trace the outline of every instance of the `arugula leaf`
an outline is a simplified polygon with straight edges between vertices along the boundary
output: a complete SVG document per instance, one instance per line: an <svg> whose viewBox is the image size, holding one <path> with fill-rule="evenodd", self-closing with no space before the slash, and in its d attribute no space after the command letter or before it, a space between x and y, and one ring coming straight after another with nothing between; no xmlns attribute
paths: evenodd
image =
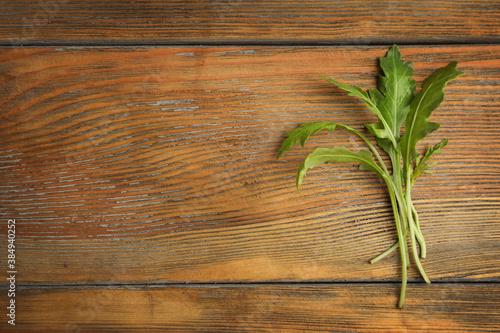
<svg viewBox="0 0 500 333"><path fill-rule="evenodd" d="M390 154L392 154L399 146L395 147L389 139L387 139L388 133L386 128L385 130L383 123L381 122L377 122L375 123L365 124L365 126L368 130L370 133L374 135L378 145L385 151Z"/></svg>
<svg viewBox="0 0 500 333"><path fill-rule="evenodd" d="M363 100L369 107L373 106L372 102L371 102L369 94L358 86L351 86L332 79L327 78L319 74L318 74L320 77L329 82L337 86L341 89L346 91L349 92L348 96L352 96L357 97Z"/></svg>
<svg viewBox="0 0 500 333"><path fill-rule="evenodd" d="M437 162L427 163L430 157L441 152L441 148L445 147L448 143L449 139L445 139L433 147L429 147L425 154L423 158L417 157L416 160L416 165L413 171L411 179L411 186L415 183L417 178L421 176L424 173L433 173L427 169L437 164Z"/></svg>
<svg viewBox="0 0 500 333"><path fill-rule="evenodd" d="M432 112L441 104L444 99L444 88L448 82L456 78L464 73L457 70L457 62L451 62L448 65L437 70L429 77L425 80L419 93L412 99L409 112L405 122L405 132L401 140L401 147L403 155L403 161L407 169L411 163L418 155L416 148L417 143L426 136L440 127L440 124L428 120Z"/></svg>
<svg viewBox="0 0 500 333"><path fill-rule="evenodd" d="M393 45L388 52L386 56L380 58L380 65L383 71L384 75L380 75L378 79L378 89L370 89L368 93L356 86L350 86L331 79L326 78L320 75L322 78L344 90L349 92L348 95L357 97L362 99L371 111L375 113L379 118L380 122L365 125L371 133L375 135L379 144L382 148L388 152L392 149L386 140L389 140L395 150L398 148L397 144L399 140L401 127L406 118L409 111L409 106L414 94L416 87L416 81L412 80L413 72L413 63L403 61L397 45Z"/></svg>
<svg viewBox="0 0 500 333"><path fill-rule="evenodd" d="M285 134L288 138L283 142L279 151L277 154L277 160L281 157L283 153L290 150L292 146L296 144L300 141L301 146L304 147L304 145L309 136L315 134L319 131L326 128L330 131L334 131L337 124L333 122L316 122L312 123L303 123L297 128L293 130L286 132Z"/></svg>
<svg viewBox="0 0 500 333"><path fill-rule="evenodd" d="M396 156L392 156L395 150L399 150L399 146L394 146L388 138L390 135L386 132L391 130L392 136L396 139L396 143L399 143L400 131L409 111L409 106L414 94L416 87L416 81L412 80L413 70L413 63L403 61L397 45L393 45L385 57L380 58L380 65L385 75L380 75L378 79L378 86L379 90L373 89L368 90L372 100L380 111L389 128L385 128L382 122L378 122L364 125L371 134L375 135L378 145L385 151L390 154L394 164L397 158Z"/></svg>
<svg viewBox="0 0 500 333"><path fill-rule="evenodd" d="M349 92L349 96L357 97L363 100L368 108L379 118L384 127L386 131L381 131L379 135L386 135L382 137L389 139L394 146L398 146L396 140L385 118L382 113L374 102L370 97L369 93L356 86L351 86L337 81L332 79L329 79L321 75L318 75L323 79L337 86L341 89Z"/></svg>
<svg viewBox="0 0 500 333"><path fill-rule="evenodd" d="M401 59L401 54L397 46L393 45L385 57L380 58L380 64L385 76L380 75L378 79L378 86L379 90L373 89L369 91L373 101L377 106L388 125L394 136L400 138L400 129L409 111L409 106L414 94L416 87L416 81L412 80L413 72L413 62L406 62Z"/></svg>
<svg viewBox="0 0 500 333"><path fill-rule="evenodd" d="M308 155L298 170L296 181L297 191L299 189L307 170L312 168L322 163L328 162L351 163L359 163L360 165L359 170L369 170L373 171L383 178L384 171L376 164L370 151L366 150L362 150L357 153L354 152L345 147L336 146L332 149L326 148L318 148Z"/></svg>

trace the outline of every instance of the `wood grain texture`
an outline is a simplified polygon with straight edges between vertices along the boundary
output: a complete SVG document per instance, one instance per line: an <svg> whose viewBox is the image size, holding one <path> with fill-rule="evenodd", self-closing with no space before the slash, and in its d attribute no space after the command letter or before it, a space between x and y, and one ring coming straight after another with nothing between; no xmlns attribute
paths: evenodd
<svg viewBox="0 0 500 333"><path fill-rule="evenodd" d="M279 42L322 43L419 43L428 44L466 42L470 43L499 41L500 31L500 2L480 0L428 1L269 1L143 1L64 0L48 1L18 0L3 2L0 17L0 41L4 44L25 45L31 43L46 45L51 43L82 44L97 42L104 44L115 43L236 43L275 43Z"/></svg>
<svg viewBox="0 0 500 333"><path fill-rule="evenodd" d="M394 308L397 301L397 286L389 284L376 284L306 285L265 285L185 287L157 287L124 289L114 288L37 289L18 293L19 320L14 330L1 322L2 332L121 332L286 332L493 332L500 332L500 286L496 284L484 284L466 285L460 284L414 285L410 288L408 302L403 310Z"/></svg>
<svg viewBox="0 0 500 333"><path fill-rule="evenodd" d="M376 85L377 58L385 54L386 47L250 48L241 47L191 48L163 48L27 48L3 49L0 53L0 201L2 219L16 219L19 279L23 283L114 283L260 281L327 281L399 279L398 255L371 266L367 261L393 244L396 238L386 191L376 176L347 165L319 167L309 172L300 195L293 186L296 169L307 152L319 145L347 144L360 148L361 143L345 133L317 135L305 149L295 149L277 161L275 156L285 132L306 121L334 120L360 128L374 119L362 104L317 77L316 72L367 88ZM431 279L499 281L500 275L500 131L499 92L500 46L472 46L468 47L402 47L403 58L414 61L417 82L448 62L457 59L466 75L448 85L446 101L432 118L443 125L422 147L448 137L451 143L437 158L436 175L424 177L414 190L415 204L420 214L430 253L423 263ZM6 235L6 223L1 223L0 232ZM0 257L3 268L6 258Z"/></svg>

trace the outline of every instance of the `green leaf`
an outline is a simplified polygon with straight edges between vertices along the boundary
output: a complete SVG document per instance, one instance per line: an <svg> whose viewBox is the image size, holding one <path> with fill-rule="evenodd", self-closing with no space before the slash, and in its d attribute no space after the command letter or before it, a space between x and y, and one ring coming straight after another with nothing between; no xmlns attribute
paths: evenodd
<svg viewBox="0 0 500 333"><path fill-rule="evenodd" d="M367 92L357 86L351 86L332 79L327 78L319 74L318 74L320 77L329 82L337 86L341 89L345 91L349 92L348 96L352 96L357 97L361 99L366 102L369 107L371 106L371 101L369 96Z"/></svg>
<svg viewBox="0 0 500 333"><path fill-rule="evenodd" d="M424 173L432 174L433 173L427 169L434 166L438 163L435 162L428 163L430 157L441 152L441 149L448 144L448 139L445 139L433 147L429 147L424 156L420 159L419 155L416 159L416 165L413 171L411 181L412 185L415 183L416 179Z"/></svg>
<svg viewBox="0 0 500 333"><path fill-rule="evenodd" d="M408 114L410 103L414 95L416 86L416 82L411 79L413 74L413 63L409 62L404 62L401 58L401 54L397 46L393 45L385 57L380 58L380 65L383 71L384 75L380 75L378 79L378 86L379 90L373 89L369 91L372 101L377 107L385 121L387 127L381 122L374 123L365 125L371 133L375 136L380 147L390 154L392 150L399 150L399 145L395 146L391 145L390 136L394 137L397 145L399 141L401 127Z"/></svg>
<svg viewBox="0 0 500 333"><path fill-rule="evenodd" d="M314 135L319 131L326 128L330 131L334 131L337 123L331 122L315 122L313 123L303 123L297 128L291 131L286 132L285 134L288 138L284 140L279 151L277 155L277 159L279 159L283 153L290 150L292 146L300 142L302 148L310 135Z"/></svg>
<svg viewBox="0 0 500 333"><path fill-rule="evenodd" d="M415 92L416 86L416 81L412 80L413 72L413 62L406 62L401 59L401 54L397 46L393 45L385 57L380 58L380 65L383 71L384 75L380 75L378 79L378 85L379 91L373 89L369 91L372 99L379 109L395 137L399 137L401 127L406 118L409 111L409 106Z"/></svg>
<svg viewBox="0 0 500 333"><path fill-rule="evenodd" d="M389 129L389 127L380 111L375 103L371 99L368 93L357 86L351 86L337 81L332 79L327 78L321 75L318 75L323 79L337 86L341 89L349 92L349 96L357 97L363 100L368 108L379 118L383 125L387 130L385 133L388 139L396 146L396 141L392 133Z"/></svg>
<svg viewBox="0 0 500 333"><path fill-rule="evenodd" d="M394 147L392 143L387 137L388 136L387 131L384 127L384 125L380 122L375 122L377 123L365 124L365 126L369 132L374 135L378 145L380 147L389 154L391 154L393 150L399 149L399 146L395 147Z"/></svg>
<svg viewBox="0 0 500 333"><path fill-rule="evenodd" d="M357 97L363 100L368 108L380 118L382 117L380 110L379 111L377 107L370 98L369 93L357 86L351 86L347 84L342 83L332 79L327 78L319 74L318 75L322 78L327 81L337 86L341 89L350 93L347 95L350 96ZM382 118L381 121L385 121Z"/></svg>
<svg viewBox="0 0 500 333"><path fill-rule="evenodd" d="M416 148L418 142L432 132L440 127L439 123L430 122L428 119L433 111L441 104L444 99L444 89L447 83L464 73L457 70L457 62L451 62L450 64L437 70L429 77L425 80L420 91L412 100L410 106L410 110L406 119L405 126L405 132L401 140L401 147L403 155L403 161L408 168L411 163L418 155Z"/></svg>
<svg viewBox="0 0 500 333"><path fill-rule="evenodd" d="M360 170L370 170L376 172L383 179L383 171L375 162L370 151L366 150L362 150L357 153L352 151L345 147L336 146L332 149L326 148L318 148L310 154L307 157L299 168L297 174L296 183L297 189L299 189L307 170L312 168L322 163L328 162L351 163L355 163L360 164Z"/></svg>

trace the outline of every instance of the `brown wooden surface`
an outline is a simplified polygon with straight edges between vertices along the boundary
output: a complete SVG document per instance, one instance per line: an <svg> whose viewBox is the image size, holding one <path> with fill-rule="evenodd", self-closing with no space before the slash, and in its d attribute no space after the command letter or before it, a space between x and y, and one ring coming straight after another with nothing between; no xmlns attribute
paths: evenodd
<svg viewBox="0 0 500 333"><path fill-rule="evenodd" d="M252 1L146 1L60 0L50 1L19 0L6 3L0 15L0 40L4 43L24 44L35 43L44 45L52 43L79 44L96 41L105 44L110 40L121 43L185 43L194 41L204 43L240 43L245 42L274 43L278 40L318 43L409 43L488 42L499 41L500 31L500 2L481 0L425 1Z"/></svg>
<svg viewBox="0 0 500 333"><path fill-rule="evenodd" d="M394 308L397 298L397 284L346 284L340 285L306 284L301 285L278 285L206 286L202 287L174 286L167 288L152 287L140 289L86 288L63 289L59 288L37 289L19 297L19 316L24 318L22 327L23 331L48 332L74 332L103 331L107 328L113 328L121 332L167 331L178 332L343 332L402 332L432 332L438 327L440 332L498 332L500 323L500 288L496 285L465 285L461 284L415 285L409 291L408 307L400 311ZM8 329L4 332L16 332L16 329Z"/></svg>
<svg viewBox="0 0 500 333"><path fill-rule="evenodd" d="M18 219L20 267L25 282L64 282L104 282L114 270L124 270L119 282L181 282L361 279L393 279L399 274L398 256L387 262L369 266L365 262L392 244L395 234L385 186L373 174L359 171L353 166L319 167L309 173L300 195L295 191L293 179L300 160L313 148L322 144L362 144L344 133L319 135L303 150L297 148L277 161L275 156L284 132L306 121L331 119L359 127L376 119L361 104L317 77L315 70L348 82L372 87L377 71L375 57L384 55L386 48L286 48L30 49L3 50L4 86L2 90L2 200L5 216ZM498 87L500 46L436 48L432 47L402 48L406 58L414 61L418 81L450 59L457 59L467 75L449 85L447 100L433 117L443 125L428 142L449 138L451 143L439 157L435 175L424 177L414 192L429 245L429 257L424 263L432 278L499 279L500 196ZM460 258L460 266L450 258Z"/></svg>
<svg viewBox="0 0 500 333"><path fill-rule="evenodd" d="M486 332L500 331L500 89L499 2L474 1L380 2L257 2L77 1L62 0L50 2L20 1L3 4L0 22L0 109L0 250L0 278L5 281L7 266L7 220L16 219L17 327L10 327L3 312L0 331L25 332L184 331L236 332L363 331ZM307 145L275 158L285 132L305 121L337 120L364 131L362 124L376 120L361 103L318 77L316 72L367 89L375 86L379 59L393 42L400 43L404 59L414 61L415 77L419 83L435 69L455 59L466 74L448 85L446 100L432 117L443 126L420 145L422 150L446 137L451 141L436 159L435 173L421 178L413 193L428 246L428 258L422 261L433 284L426 286L412 268L405 310L396 309L401 264L396 253L373 266L367 262L397 240L387 193L377 177L348 165L321 166L309 171L299 195L294 186L295 171L305 156L317 146L345 145L361 149L362 142L341 131L316 135ZM1 292L0 309L8 304L7 292Z"/></svg>
<svg viewBox="0 0 500 333"><path fill-rule="evenodd" d="M304 121L329 119L359 126L374 119L359 102L316 77L315 71L367 88L373 86L378 72L376 58L386 53L386 47L246 48L237 47L191 48L88 48L4 49L0 54L3 84L1 96L2 202L4 217L17 219L18 281L38 290L35 283L108 284L140 284L176 282L363 281L398 280L400 269L397 255L371 266L366 261L392 244L396 238L386 192L375 176L350 166L328 166L310 171L300 195L294 190L294 172L307 151L320 144L361 144L344 133L319 135L304 149L296 149L277 161L275 155L285 131ZM479 288L496 290L500 272L499 167L499 136L498 87L500 46L402 47L405 59L414 61L417 81L453 58L468 75L448 85L446 101L433 118L443 125L428 141L449 137L451 143L439 157L435 175L425 177L415 189L415 199L429 246L429 257L423 263L433 281L495 281ZM393 306L394 301L380 300L380 306ZM398 284L386 288L397 294ZM446 294L445 284L438 290Z"/></svg>

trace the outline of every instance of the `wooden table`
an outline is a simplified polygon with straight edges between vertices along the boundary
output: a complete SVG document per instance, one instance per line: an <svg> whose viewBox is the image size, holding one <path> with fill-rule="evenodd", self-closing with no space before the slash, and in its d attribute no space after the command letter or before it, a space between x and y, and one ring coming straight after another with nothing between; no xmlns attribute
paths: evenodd
<svg viewBox="0 0 500 333"><path fill-rule="evenodd" d="M0 224L1 332L139 332L146 331L195 332L363 332L373 330L383 332L500 332L500 1L185 1L132 1L74 0L34 1L20 0L2 3L0 26ZM435 174L425 176L412 191L428 246L428 257L422 261L433 284L426 285L412 266L405 308L397 309L401 272L399 256L395 254L373 265L367 262L397 240L387 190L375 176L350 165L327 165L310 171L299 195L293 187L296 169L308 152L320 145L348 144L356 148L361 142L344 132L318 134L304 149L296 148L278 161L275 156L286 132L304 121L340 121L367 133L362 124L376 120L361 102L316 76L316 72L367 89L375 87L380 70L377 60L396 42L406 61L413 61L418 84L436 69L456 59L465 75L447 85L445 101L432 117L442 125L421 147L449 137L450 143L436 159ZM8 268L8 220L15 220L15 266ZM15 301L15 326L8 324L9 303ZM8 296L9 276L15 276L15 296Z"/></svg>

